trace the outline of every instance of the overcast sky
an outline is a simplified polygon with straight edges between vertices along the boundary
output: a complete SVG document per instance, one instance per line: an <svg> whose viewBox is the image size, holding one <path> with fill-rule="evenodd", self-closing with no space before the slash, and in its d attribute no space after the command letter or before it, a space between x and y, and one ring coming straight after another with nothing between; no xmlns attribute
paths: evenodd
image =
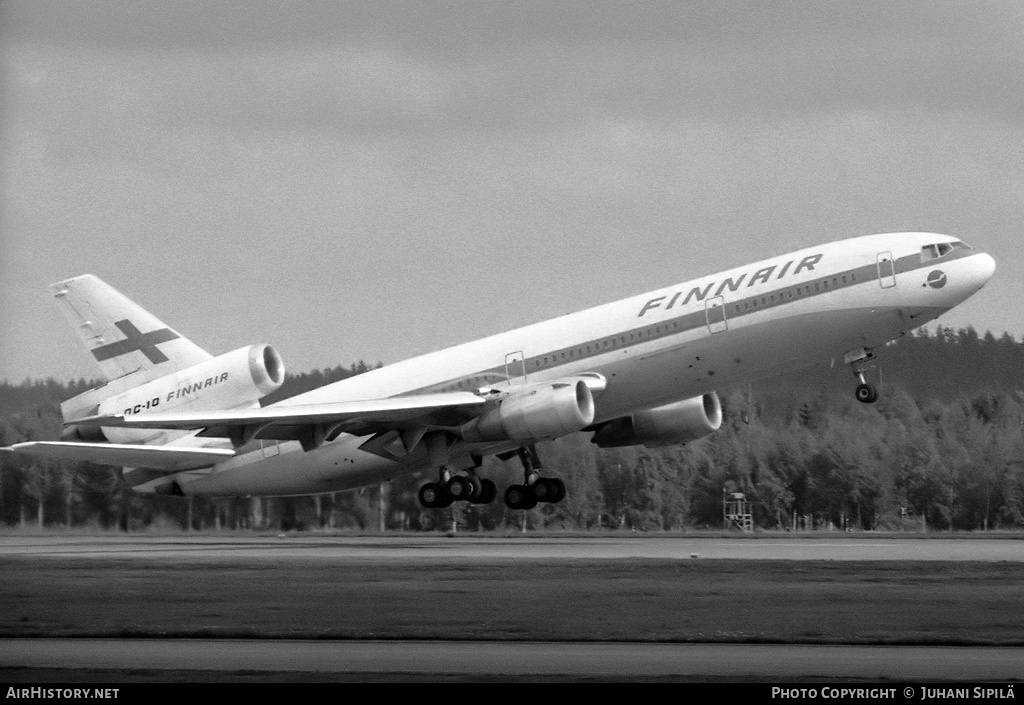
<svg viewBox="0 0 1024 705"><path fill-rule="evenodd" d="M95 377L98 371L46 291L50 282L94 272L215 355L252 343L271 342L295 372L361 361L386 363L806 246L874 232L925 230L953 234L997 258L998 272L983 293L941 319L945 325L1024 334L1024 65L1024 2L721 2L513 2L276 2L160 2L0 0L0 326L0 379Z"/></svg>

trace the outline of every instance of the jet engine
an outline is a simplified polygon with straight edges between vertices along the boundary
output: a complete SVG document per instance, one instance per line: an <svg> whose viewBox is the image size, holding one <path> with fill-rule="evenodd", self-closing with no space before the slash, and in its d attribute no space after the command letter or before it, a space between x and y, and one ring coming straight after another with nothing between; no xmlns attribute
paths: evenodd
<svg viewBox="0 0 1024 705"><path fill-rule="evenodd" d="M722 414L720 400L714 391L696 397L651 409L644 410L614 420L604 425L593 435L592 442L601 447L617 447L641 444L648 447L687 443L700 438L720 428L722 421Z"/></svg>
<svg viewBox="0 0 1024 705"><path fill-rule="evenodd" d="M99 404L94 413L101 415L123 414L128 415L155 411L225 409L255 405L263 397L278 389L284 381L285 372L281 357L271 346L263 344L244 347L191 367L180 370L106 399ZM151 429L134 429L105 427L101 429L73 426L66 427L61 439L68 441L109 441L117 443L142 443L164 432Z"/></svg>
<svg viewBox="0 0 1024 705"><path fill-rule="evenodd" d="M515 440L536 440L558 437L581 430L593 422L595 410L592 393L585 380L579 379L568 383L551 383L531 387L511 394L498 401L496 405L460 428L460 433L463 439L470 442Z"/></svg>

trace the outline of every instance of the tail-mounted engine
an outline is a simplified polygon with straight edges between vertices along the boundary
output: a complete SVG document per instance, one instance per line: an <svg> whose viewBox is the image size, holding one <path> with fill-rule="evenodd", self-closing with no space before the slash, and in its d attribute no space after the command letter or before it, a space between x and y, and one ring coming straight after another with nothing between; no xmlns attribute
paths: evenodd
<svg viewBox="0 0 1024 705"><path fill-rule="evenodd" d="M102 415L122 414L126 415L141 414L153 411L223 409L255 405L259 399L278 389L284 381L285 372L281 357L270 345L262 344L242 348L152 381L102 401L94 413ZM72 425L67 428L62 436L64 440L109 441L119 443L141 443L160 433L151 429L103 428L80 428Z"/></svg>
<svg viewBox="0 0 1024 705"><path fill-rule="evenodd" d="M690 399L642 411L616 419L602 426L593 436L592 442L603 448L636 445L640 444L651 447L686 443L700 438L720 428L722 421L722 414L720 400L714 391Z"/></svg>

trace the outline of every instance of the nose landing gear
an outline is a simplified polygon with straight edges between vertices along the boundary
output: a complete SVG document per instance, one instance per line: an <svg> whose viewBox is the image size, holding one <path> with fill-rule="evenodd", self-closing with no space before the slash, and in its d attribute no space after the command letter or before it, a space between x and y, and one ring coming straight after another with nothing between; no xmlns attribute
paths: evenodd
<svg viewBox="0 0 1024 705"><path fill-rule="evenodd" d="M879 395L877 389L865 380L865 372L868 367L867 363L874 359L873 353L869 349L861 348L846 354L843 361L851 365L855 376L857 377L860 383L855 390L855 396L858 401L862 403L873 403L878 400Z"/></svg>

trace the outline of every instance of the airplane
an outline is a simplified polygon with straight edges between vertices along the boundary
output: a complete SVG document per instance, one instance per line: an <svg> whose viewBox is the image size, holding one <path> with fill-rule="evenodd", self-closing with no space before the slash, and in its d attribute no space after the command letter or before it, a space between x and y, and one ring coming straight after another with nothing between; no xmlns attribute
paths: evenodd
<svg viewBox="0 0 1024 705"><path fill-rule="evenodd" d="M598 447L683 445L718 430L723 418L717 390L839 357L854 371L856 399L874 403L879 393L864 377L876 349L946 312L979 291L995 272L995 259L948 235L915 232L871 235L819 245L388 365L266 406L259 400L280 387L286 374L281 356L268 344L252 345L214 357L95 276L86 274L54 284L51 289L108 381L61 404L65 427L61 440L20 442L2 450L34 456L121 466L127 484L140 493L201 496L308 495L375 485L406 473L433 473L418 493L423 508L444 508L457 501L488 504L498 496L495 482L480 475L483 457L520 458L524 480L505 489L505 505L518 510L561 501L567 491L562 479L544 474L536 443L584 431Z"/></svg>

